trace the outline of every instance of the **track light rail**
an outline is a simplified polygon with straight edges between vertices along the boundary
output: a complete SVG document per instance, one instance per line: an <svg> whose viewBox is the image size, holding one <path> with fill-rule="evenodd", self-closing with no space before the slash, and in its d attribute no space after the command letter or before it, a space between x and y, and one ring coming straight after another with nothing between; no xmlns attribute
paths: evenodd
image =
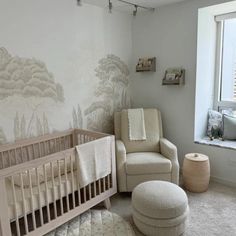
<svg viewBox="0 0 236 236"><path fill-rule="evenodd" d="M134 6L136 8L140 8L152 11L156 10L154 9L156 8L147 7L137 4L133 3L123 0L115 0L121 2L122 2L126 4Z"/></svg>

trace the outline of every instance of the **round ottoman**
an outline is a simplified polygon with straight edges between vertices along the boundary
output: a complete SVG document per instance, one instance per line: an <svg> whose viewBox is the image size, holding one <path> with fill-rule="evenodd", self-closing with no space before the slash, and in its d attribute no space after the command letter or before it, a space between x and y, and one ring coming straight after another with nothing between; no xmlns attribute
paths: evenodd
<svg viewBox="0 0 236 236"><path fill-rule="evenodd" d="M184 186L188 191L199 193L207 191L209 185L210 175L210 165L208 156L198 153L190 153L185 155L185 157L183 165L183 180Z"/></svg>
<svg viewBox="0 0 236 236"><path fill-rule="evenodd" d="M184 191L178 186L169 182L161 181L148 181L150 182L145 182L139 185L133 190L132 197L132 210L133 218L134 222L137 227L143 234L153 236L178 236L183 234L185 230L186 219L187 219L189 210L188 205L188 199Z"/></svg>

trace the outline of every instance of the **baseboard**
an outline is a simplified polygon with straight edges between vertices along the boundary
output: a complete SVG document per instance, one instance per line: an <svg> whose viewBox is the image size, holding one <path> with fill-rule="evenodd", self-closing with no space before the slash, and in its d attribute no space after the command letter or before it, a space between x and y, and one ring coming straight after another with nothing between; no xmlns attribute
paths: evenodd
<svg viewBox="0 0 236 236"><path fill-rule="evenodd" d="M220 178L213 176L211 176L210 179L210 181L222 184L227 186L236 188L236 182L234 182ZM180 175L180 183L183 184L182 182L183 182L182 178L183 180L182 172L182 168L180 168L180 173L179 171Z"/></svg>
<svg viewBox="0 0 236 236"><path fill-rule="evenodd" d="M236 188L236 182L234 182L227 180L212 176L211 175L210 181L222 184L227 186Z"/></svg>

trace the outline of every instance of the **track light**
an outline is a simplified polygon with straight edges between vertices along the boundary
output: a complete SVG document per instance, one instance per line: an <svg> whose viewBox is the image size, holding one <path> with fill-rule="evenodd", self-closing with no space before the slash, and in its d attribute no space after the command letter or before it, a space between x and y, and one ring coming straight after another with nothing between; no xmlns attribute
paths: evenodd
<svg viewBox="0 0 236 236"><path fill-rule="evenodd" d="M112 13L112 6L113 8L111 0L109 0L109 7L108 5L109 9L109 13Z"/></svg>
<svg viewBox="0 0 236 236"><path fill-rule="evenodd" d="M81 0L77 0L77 5L80 6L81 6Z"/></svg>
<svg viewBox="0 0 236 236"><path fill-rule="evenodd" d="M138 6L136 5L134 5L135 9L133 12L133 16L136 16L137 14Z"/></svg>

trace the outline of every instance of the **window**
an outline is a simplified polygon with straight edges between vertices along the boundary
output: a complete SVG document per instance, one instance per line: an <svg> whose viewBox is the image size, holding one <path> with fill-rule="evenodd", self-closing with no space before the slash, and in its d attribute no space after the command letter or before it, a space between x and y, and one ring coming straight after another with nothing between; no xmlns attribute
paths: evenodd
<svg viewBox="0 0 236 236"><path fill-rule="evenodd" d="M232 108L234 111L236 108L236 13L229 13L231 14L221 15L216 17L217 25L217 48L216 71L216 83L215 90L214 103L215 109L221 110L225 108Z"/></svg>

